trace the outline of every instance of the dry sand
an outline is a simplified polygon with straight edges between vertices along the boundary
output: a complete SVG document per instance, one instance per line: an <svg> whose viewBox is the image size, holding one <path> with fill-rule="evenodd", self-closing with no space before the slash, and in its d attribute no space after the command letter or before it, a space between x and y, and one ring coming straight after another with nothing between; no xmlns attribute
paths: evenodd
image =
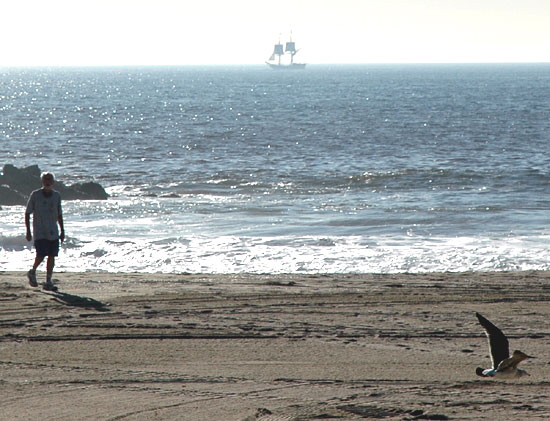
<svg viewBox="0 0 550 421"><path fill-rule="evenodd" d="M5 420L181 420L466 419L508 420L550 419L550 305L550 276L549 272L313 275L221 275L86 273L58 273L60 293L52 293L28 287L24 273L0 272L0 419ZM532 375L512 382L476 377L475 366L490 366L487 341L474 315L478 310L508 334L512 349L520 349L538 358L521 364Z"/></svg>

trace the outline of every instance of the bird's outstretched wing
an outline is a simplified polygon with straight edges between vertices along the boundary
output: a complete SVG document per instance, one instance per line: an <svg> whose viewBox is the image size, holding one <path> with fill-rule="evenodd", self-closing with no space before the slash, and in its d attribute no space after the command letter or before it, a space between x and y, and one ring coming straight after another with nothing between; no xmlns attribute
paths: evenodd
<svg viewBox="0 0 550 421"><path fill-rule="evenodd" d="M484 328L489 340L490 352L494 370L496 370L501 362L510 357L508 340L501 330L480 314L476 313L479 322Z"/></svg>

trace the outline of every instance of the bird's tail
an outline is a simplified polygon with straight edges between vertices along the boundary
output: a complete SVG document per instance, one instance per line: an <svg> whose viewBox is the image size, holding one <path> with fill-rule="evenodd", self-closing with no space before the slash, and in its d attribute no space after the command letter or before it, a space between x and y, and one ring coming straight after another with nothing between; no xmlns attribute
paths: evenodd
<svg viewBox="0 0 550 421"><path fill-rule="evenodd" d="M484 374L485 369L478 367L476 369L476 374L479 376L483 377L487 377L488 376Z"/></svg>

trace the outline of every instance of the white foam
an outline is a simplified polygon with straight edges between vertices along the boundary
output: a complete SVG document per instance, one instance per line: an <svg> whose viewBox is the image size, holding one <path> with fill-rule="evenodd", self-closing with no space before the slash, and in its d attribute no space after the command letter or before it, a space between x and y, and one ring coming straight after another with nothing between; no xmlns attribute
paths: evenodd
<svg viewBox="0 0 550 421"><path fill-rule="evenodd" d="M73 239L62 245L56 268L60 271L160 272L169 273L193 272L214 273L361 273L371 272L378 273L460 271L549 270L550 265L544 257L548 238L532 238L516 239L512 242L495 241L488 238L440 238L427 241L416 239L412 243L409 238L398 239L392 238L367 239L360 237L333 237L329 238L295 237L263 238L224 236L217 237L191 236L160 239L125 239L89 238L82 241ZM17 239L2 239L0 263L5 270L25 270L32 261L33 253L23 240ZM8 248L7 244L16 242L17 247Z"/></svg>

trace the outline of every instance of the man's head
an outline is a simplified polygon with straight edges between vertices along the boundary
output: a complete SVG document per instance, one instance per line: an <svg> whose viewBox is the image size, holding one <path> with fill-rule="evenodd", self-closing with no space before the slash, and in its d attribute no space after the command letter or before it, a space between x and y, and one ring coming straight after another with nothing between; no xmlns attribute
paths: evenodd
<svg viewBox="0 0 550 421"><path fill-rule="evenodd" d="M51 190L55 182L55 178L52 172L43 172L41 176L41 181L44 189L48 191Z"/></svg>

